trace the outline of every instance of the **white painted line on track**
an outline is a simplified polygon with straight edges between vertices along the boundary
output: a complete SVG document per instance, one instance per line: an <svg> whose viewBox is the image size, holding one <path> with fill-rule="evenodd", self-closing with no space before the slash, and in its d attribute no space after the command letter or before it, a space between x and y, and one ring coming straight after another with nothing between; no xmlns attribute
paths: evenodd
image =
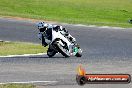
<svg viewBox="0 0 132 88"><path fill-rule="evenodd" d="M98 28L111 28L108 26L101 26Z"/></svg>
<svg viewBox="0 0 132 88"><path fill-rule="evenodd" d="M47 84L57 83L59 81L26 81L24 82L2 82L4 83L1 82L0 84L29 84L42 83L49 83Z"/></svg>
<svg viewBox="0 0 132 88"><path fill-rule="evenodd" d="M68 25L80 27L84 27L97 28L110 29L127 29L129 28L117 27L107 26L103 26L91 25L78 24L70 24L66 23L62 23L60 24L67 25ZM129 29L131 29L130 27Z"/></svg>
<svg viewBox="0 0 132 88"><path fill-rule="evenodd" d="M87 27L95 28L99 28L110 29L125 29L127 28L117 27L106 26L102 26L92 25L87 25L77 24L73 24L73 26L74 26Z"/></svg>
<svg viewBox="0 0 132 88"><path fill-rule="evenodd" d="M17 55L12 55L0 56L1 57L7 57L8 58L13 57L17 57L28 56L32 56L41 55L45 55L47 53L39 53L37 54L29 54ZM0 42L10 42L12 41L8 41L0 40Z"/></svg>
<svg viewBox="0 0 132 88"><path fill-rule="evenodd" d="M41 55L45 55L47 53L39 53L37 54L29 54L17 55L13 55L1 56L0 57L7 57L8 58L13 57L17 57L28 56L32 56Z"/></svg>
<svg viewBox="0 0 132 88"><path fill-rule="evenodd" d="M112 29L124 29L126 28L116 27L105 26L101 26L97 28L101 28Z"/></svg>

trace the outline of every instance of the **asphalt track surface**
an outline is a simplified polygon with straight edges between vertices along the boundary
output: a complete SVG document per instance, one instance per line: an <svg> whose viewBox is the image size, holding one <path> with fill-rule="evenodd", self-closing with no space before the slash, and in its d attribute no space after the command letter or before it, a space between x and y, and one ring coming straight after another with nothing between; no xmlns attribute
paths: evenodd
<svg viewBox="0 0 132 88"><path fill-rule="evenodd" d="M104 28L90 27L73 25L63 24L76 39L80 44L82 49L83 49L83 56L80 58L73 57L67 58L65 58L61 55L56 55L56 56L52 58L48 58L47 55L43 55L33 56L5 58L0 58L0 81L1 83L8 82L17 82L38 81L50 81L53 83L48 83L44 82L37 84L38 88L77 88L83 87L81 86L77 85L75 78L77 73L77 67L81 64L86 69L87 73L101 73L105 74L110 73L126 73L132 75L132 29L118 29ZM35 24L34 22L22 21L5 19L1 18L0 21L0 40L11 41L29 42L41 44L37 36L38 31L36 29ZM132 84L128 84L88 84L84 85L83 88L131 88Z"/></svg>

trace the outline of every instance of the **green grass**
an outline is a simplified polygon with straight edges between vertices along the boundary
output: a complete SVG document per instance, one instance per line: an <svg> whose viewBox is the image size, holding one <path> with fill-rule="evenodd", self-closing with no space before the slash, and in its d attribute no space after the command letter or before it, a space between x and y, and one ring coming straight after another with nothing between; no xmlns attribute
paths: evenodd
<svg viewBox="0 0 132 88"><path fill-rule="evenodd" d="M33 85L25 84L3 84L5 85L0 85L0 88L37 88Z"/></svg>
<svg viewBox="0 0 132 88"><path fill-rule="evenodd" d="M10 55L14 55L29 54L34 54L46 52L47 48L42 47L44 46L38 45L37 45L30 43L15 42L0 42L0 56Z"/></svg>
<svg viewBox="0 0 132 88"><path fill-rule="evenodd" d="M125 27L132 27L132 24L128 23L128 19L132 19L132 0L0 0L0 15L3 16L16 16L30 18L41 19L45 20L62 22L73 23L79 23L89 25L89 24L102 25L118 26Z"/></svg>

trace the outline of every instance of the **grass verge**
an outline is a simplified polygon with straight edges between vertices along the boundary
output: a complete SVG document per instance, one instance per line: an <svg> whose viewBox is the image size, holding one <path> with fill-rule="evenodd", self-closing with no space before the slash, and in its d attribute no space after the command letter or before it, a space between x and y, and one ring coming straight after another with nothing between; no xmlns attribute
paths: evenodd
<svg viewBox="0 0 132 88"><path fill-rule="evenodd" d="M15 42L0 42L0 56L12 55L16 55L29 54L34 54L46 52L47 48L46 46L46 48L40 45L29 43Z"/></svg>
<svg viewBox="0 0 132 88"><path fill-rule="evenodd" d="M0 15L3 16L14 16L30 18L41 19L46 20L63 22L70 23L74 23L78 24L79 23L89 25L89 24L96 25L106 25L113 26L128 27L132 27L132 24L128 23L128 19L132 19L132 5L131 7L132 0L0 0Z"/></svg>
<svg viewBox="0 0 132 88"><path fill-rule="evenodd" d="M37 88L33 85L25 84L2 84L4 85L0 85L0 88Z"/></svg>

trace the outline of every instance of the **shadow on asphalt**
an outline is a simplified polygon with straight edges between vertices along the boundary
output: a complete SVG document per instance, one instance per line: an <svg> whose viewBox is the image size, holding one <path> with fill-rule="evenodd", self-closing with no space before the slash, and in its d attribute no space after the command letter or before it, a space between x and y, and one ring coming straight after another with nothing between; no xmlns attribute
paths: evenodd
<svg viewBox="0 0 132 88"><path fill-rule="evenodd" d="M42 57L37 56L33 57L35 56L31 57L28 58L32 58L52 58L50 59L55 58L66 58L64 57L44 57L40 56Z"/></svg>

